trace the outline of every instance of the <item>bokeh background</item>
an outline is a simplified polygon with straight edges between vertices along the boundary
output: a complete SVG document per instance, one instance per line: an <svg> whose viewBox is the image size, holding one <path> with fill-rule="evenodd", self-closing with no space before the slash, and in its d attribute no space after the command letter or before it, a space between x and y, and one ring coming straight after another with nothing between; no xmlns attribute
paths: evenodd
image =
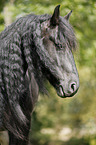
<svg viewBox="0 0 96 145"><path fill-rule="evenodd" d="M74 10L71 16L70 21L73 27L77 38L78 48L74 55L77 68L79 73L80 81L80 88L77 94L72 98L68 99L62 99L57 96L55 90L48 83L48 89L50 93L49 97L40 95L33 114L32 117L32 125L31 129L30 136L31 145L96 145L96 0L0 0L0 33L7 26L18 18L27 14L32 13L41 15L45 13L52 14L53 11L56 5L60 4L61 6L60 10L61 16L66 15L70 10Z"/></svg>

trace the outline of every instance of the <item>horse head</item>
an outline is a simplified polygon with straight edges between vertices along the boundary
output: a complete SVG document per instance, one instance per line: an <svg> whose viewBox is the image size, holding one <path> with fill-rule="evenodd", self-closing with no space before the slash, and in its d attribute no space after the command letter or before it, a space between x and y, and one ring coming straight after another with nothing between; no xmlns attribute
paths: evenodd
<svg viewBox="0 0 96 145"><path fill-rule="evenodd" d="M76 47L76 40L73 29L69 23L69 18L71 14L72 11L65 16L66 17L61 17L60 15L60 11L59 9L60 5L58 5L55 9L53 15L48 18L48 19L41 23L41 31L42 43L41 41L37 41L39 42L37 47L41 45L42 44L38 52L39 55L43 66L43 72L50 83L54 86L56 90L58 95L64 98L73 96L77 91L79 87L79 79L78 74L75 63L73 55L73 49L77 48Z"/></svg>

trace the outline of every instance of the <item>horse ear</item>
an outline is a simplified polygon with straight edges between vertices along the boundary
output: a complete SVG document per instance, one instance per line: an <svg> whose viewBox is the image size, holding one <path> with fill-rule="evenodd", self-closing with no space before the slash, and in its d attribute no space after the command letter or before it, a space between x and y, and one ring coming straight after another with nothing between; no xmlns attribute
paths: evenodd
<svg viewBox="0 0 96 145"><path fill-rule="evenodd" d="M68 21L71 15L72 11L72 10L65 16L63 17Z"/></svg>
<svg viewBox="0 0 96 145"><path fill-rule="evenodd" d="M50 21L50 24L53 26L55 26L59 24L59 20L60 10L59 11L60 5L59 5L57 6L56 7Z"/></svg>

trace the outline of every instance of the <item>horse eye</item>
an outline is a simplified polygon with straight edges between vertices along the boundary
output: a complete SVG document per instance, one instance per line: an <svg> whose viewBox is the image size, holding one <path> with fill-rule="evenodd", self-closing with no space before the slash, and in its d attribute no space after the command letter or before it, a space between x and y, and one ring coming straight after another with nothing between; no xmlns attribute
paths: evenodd
<svg viewBox="0 0 96 145"><path fill-rule="evenodd" d="M56 46L57 46L59 50L63 49L62 44L58 44L60 43L56 44Z"/></svg>
<svg viewBox="0 0 96 145"><path fill-rule="evenodd" d="M63 49L63 48L62 44L58 43L56 43L54 39L51 37L48 38L54 43L54 44L57 50L59 50Z"/></svg>

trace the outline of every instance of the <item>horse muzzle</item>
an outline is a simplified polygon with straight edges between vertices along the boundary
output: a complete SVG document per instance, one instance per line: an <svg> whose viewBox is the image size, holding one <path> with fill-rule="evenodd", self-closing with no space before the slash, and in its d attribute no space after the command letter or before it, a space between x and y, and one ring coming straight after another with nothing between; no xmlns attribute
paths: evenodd
<svg viewBox="0 0 96 145"><path fill-rule="evenodd" d="M57 90L58 97L59 96L62 98L70 97L74 96L77 92L79 88L79 82L72 82L70 83L69 84L69 85L64 86L63 83L60 83L60 84L56 90Z"/></svg>

